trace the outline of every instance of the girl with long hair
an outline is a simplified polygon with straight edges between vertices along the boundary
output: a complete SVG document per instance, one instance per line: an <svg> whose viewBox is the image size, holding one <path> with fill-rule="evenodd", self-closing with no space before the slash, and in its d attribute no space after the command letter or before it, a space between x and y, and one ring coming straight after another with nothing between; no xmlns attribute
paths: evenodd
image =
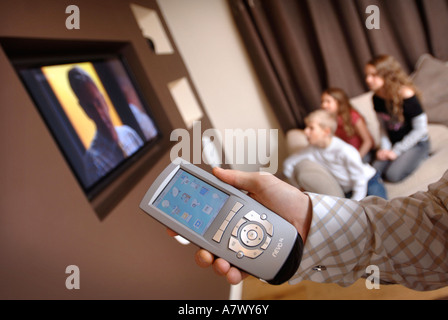
<svg viewBox="0 0 448 320"><path fill-rule="evenodd" d="M410 175L429 154L429 144L427 124L427 117L420 102L419 93L409 77L403 70L397 60L389 55L381 55L368 62L365 67L366 81L369 88L374 92L373 103L380 125L381 133L381 145L376 154L376 160L372 165L383 174L383 178L391 182L398 182Z"/></svg>
<svg viewBox="0 0 448 320"><path fill-rule="evenodd" d="M335 135L346 142L354 146L359 152L364 162L369 162L371 151L374 146L374 142L363 117L351 104L347 95L342 89L336 88L329 88L322 93L321 100L321 108L333 114L337 117L338 126Z"/></svg>

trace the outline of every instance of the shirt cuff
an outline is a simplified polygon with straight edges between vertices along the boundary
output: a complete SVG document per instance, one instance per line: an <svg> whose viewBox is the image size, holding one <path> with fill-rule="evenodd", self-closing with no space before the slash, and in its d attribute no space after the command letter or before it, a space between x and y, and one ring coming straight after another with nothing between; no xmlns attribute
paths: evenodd
<svg viewBox="0 0 448 320"><path fill-rule="evenodd" d="M313 216L309 234L305 244L302 261L295 275L289 281L290 285L306 280L324 283L337 283L343 286L348 286L365 274L365 269L359 267L366 263L369 259L362 254L370 236L367 226L367 220L362 208L357 201L322 195L308 193L313 204Z"/></svg>

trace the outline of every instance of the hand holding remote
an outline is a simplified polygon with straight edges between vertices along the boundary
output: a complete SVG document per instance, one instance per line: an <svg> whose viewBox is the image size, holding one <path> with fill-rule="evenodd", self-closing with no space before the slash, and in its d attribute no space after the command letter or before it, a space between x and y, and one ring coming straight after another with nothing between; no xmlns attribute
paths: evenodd
<svg viewBox="0 0 448 320"><path fill-rule="evenodd" d="M284 182L272 175L262 174L256 172L250 173L232 170L226 170L219 168L214 168L213 173L219 179L239 189L247 191L250 196L265 206L278 214L293 225L294 225L305 243L309 229L312 217L310 201L307 195L301 192L296 188ZM195 256L196 263L203 268L212 266L217 274L225 276L230 284L237 284L245 278L247 274L232 266L228 262L223 259L219 258L215 260L213 254L203 249L199 249Z"/></svg>

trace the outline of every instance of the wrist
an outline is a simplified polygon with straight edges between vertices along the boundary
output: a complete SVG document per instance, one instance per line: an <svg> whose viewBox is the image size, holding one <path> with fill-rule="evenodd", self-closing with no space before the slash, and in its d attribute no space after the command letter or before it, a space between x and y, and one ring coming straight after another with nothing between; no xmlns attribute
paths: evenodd
<svg viewBox="0 0 448 320"><path fill-rule="evenodd" d="M304 244L305 244L310 229L312 218L312 202L310 198L307 194L301 193L301 197L304 197L301 200L301 207L299 207L299 213L294 221L291 222L295 228L296 228L302 239Z"/></svg>

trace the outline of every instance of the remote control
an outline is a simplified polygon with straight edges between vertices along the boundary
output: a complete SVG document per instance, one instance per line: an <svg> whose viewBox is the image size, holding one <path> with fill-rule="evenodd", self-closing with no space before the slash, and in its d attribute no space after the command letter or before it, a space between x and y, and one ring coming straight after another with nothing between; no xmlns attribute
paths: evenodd
<svg viewBox="0 0 448 320"><path fill-rule="evenodd" d="M225 259L234 266L254 276L271 284L280 284L290 279L298 269L302 258L303 242L296 229L288 222L247 195L243 192L224 182L202 169L178 157L165 168L150 187L141 202L140 208L152 217L184 238L218 257Z"/></svg>

